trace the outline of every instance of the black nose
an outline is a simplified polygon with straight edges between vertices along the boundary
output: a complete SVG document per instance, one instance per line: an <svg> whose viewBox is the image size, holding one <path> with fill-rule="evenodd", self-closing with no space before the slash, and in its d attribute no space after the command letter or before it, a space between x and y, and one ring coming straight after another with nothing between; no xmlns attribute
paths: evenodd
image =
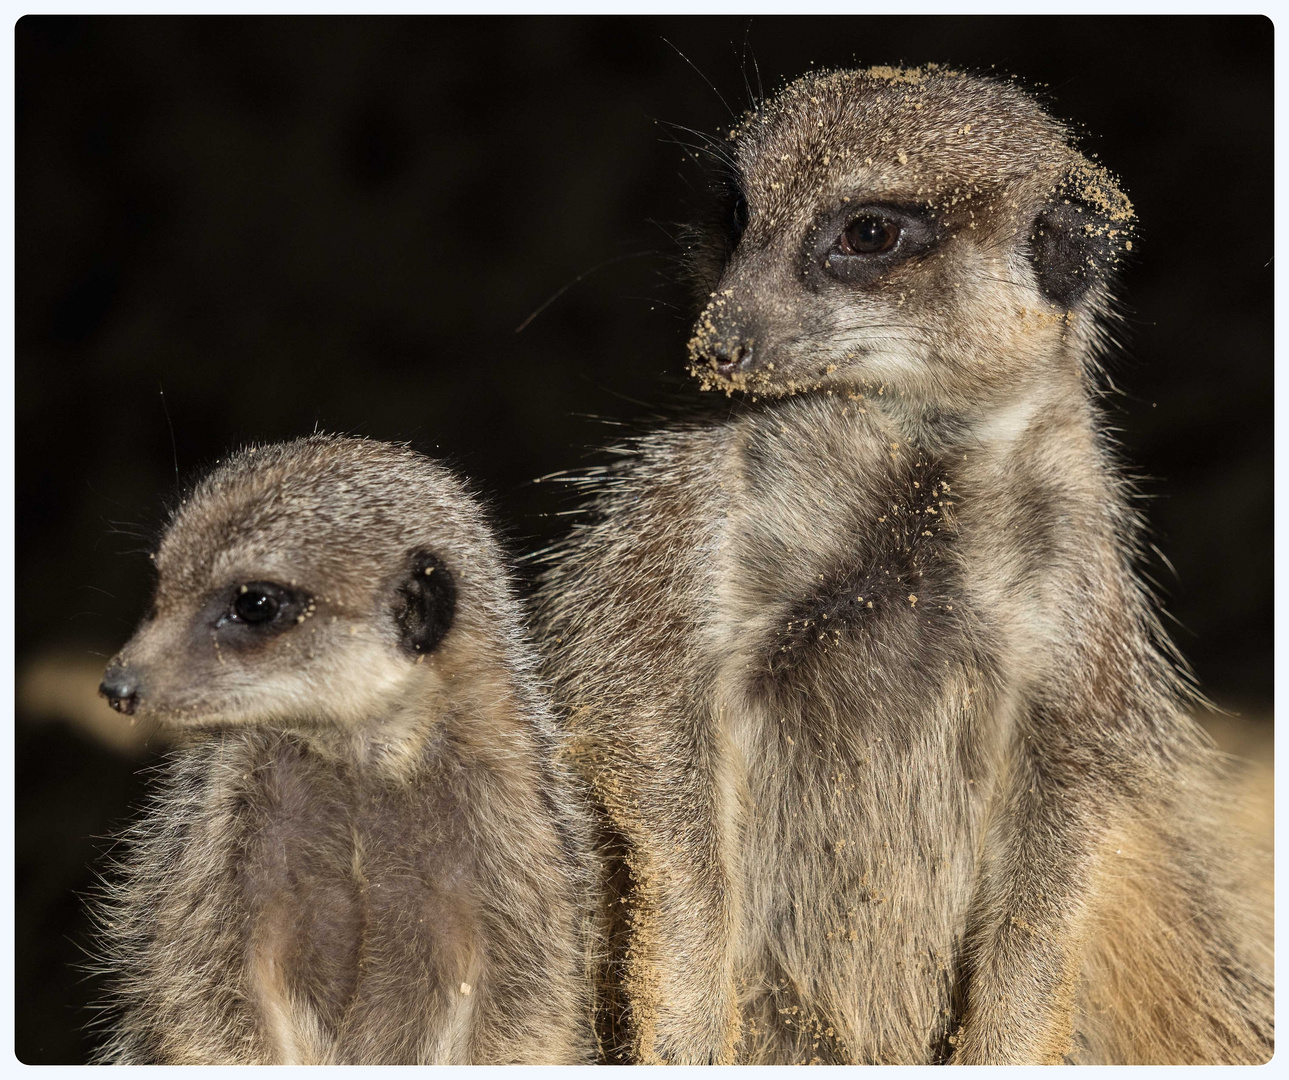
<svg viewBox="0 0 1289 1080"><path fill-rule="evenodd" d="M752 357L752 350L751 345L740 343L729 346L722 344L717 345L710 350L708 356L709 360L720 374L727 375L750 365Z"/></svg>
<svg viewBox="0 0 1289 1080"><path fill-rule="evenodd" d="M136 709L140 692L140 679L131 669L122 667L109 667L98 691L105 697L112 708L126 715L133 715Z"/></svg>

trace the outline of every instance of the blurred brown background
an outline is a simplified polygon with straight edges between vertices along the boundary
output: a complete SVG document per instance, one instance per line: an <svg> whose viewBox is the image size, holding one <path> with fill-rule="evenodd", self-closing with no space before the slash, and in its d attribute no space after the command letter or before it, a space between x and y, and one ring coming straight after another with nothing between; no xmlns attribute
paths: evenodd
<svg viewBox="0 0 1289 1080"><path fill-rule="evenodd" d="M693 393L681 376L690 302L677 280L675 227L702 207L704 176L673 140L698 141L665 121L713 134L755 95L815 66L937 61L1019 76L1086 133L1085 144L1121 177L1141 216L1139 256L1124 273L1125 347L1111 361L1113 418L1143 490L1161 559L1148 567L1175 619L1169 628L1214 700L1253 718L1269 718L1272 686L1272 24L1264 18L757 18L25 18L17 25L17 996L17 1056L26 1063L83 1061L94 981L73 970L89 934L81 903L108 836L137 804L153 751L92 695L102 663L128 636L151 586L145 552L182 482L234 445L328 429L402 440L449 458L487 493L515 552L531 551L562 530L566 497L533 477L581 464L619 429L604 423L664 412ZM1237 750L1265 753L1258 729L1243 727ZM514 329L566 285L520 334Z"/></svg>

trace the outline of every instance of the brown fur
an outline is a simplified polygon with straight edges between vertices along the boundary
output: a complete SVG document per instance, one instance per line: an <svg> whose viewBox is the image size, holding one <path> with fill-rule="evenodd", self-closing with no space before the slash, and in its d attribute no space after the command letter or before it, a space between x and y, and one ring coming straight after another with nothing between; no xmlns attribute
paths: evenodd
<svg viewBox="0 0 1289 1080"><path fill-rule="evenodd" d="M129 845L101 912L106 967L115 981L103 1061L122 1063L584 1063L595 1059L589 976L593 883L586 812L565 764L499 551L478 508L448 471L407 449L356 439L317 437L240 452L214 471L177 511L155 557L159 576L155 608L109 668L104 689L145 722L166 724L180 741L146 812L125 838ZM437 611L447 631L420 655L407 647L406 597L415 554L428 550L455 584L455 611ZM269 634L227 617L243 584L268 581L300 590L299 613ZM138 693L121 700L127 680L138 680Z"/></svg>
<svg viewBox="0 0 1289 1080"><path fill-rule="evenodd" d="M549 670L624 868L619 1047L624 1058L648 1062L1259 1062L1271 1055L1270 934L1244 883L1265 875L1223 816L1223 763L1187 714L1188 688L1134 571L1139 525L1093 398L1114 260L1131 245L1131 208L1109 177L1070 147L1066 131L1014 85L940 70L876 70L808 75L741 124L732 147L747 225L706 264L722 268L690 347L694 371L707 387L744 393L727 421L661 430L632 443L544 577L541 598ZM841 262L840 237L865 207L902 216L901 246L886 260Z"/></svg>

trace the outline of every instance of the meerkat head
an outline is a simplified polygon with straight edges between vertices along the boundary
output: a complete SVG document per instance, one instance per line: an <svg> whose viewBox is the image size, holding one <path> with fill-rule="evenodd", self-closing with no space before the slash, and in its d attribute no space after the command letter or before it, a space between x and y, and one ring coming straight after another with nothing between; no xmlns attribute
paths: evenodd
<svg viewBox="0 0 1289 1080"><path fill-rule="evenodd" d="M998 403L1037 374L1062 366L1078 371L1095 354L1099 322L1108 309L1107 277L1121 250L1130 248L1131 206L1106 173L1071 147L1068 131L1014 84L933 68L829 72L802 77L732 131L732 206L724 218L726 236L711 238L705 263L722 268L690 342L691 368L707 387L773 396L817 390L852 394L885 389L941 412Z"/></svg>
<svg viewBox="0 0 1289 1080"><path fill-rule="evenodd" d="M488 630L486 613L506 604L490 534L476 505L447 470L407 448L360 439L322 436L241 451L220 465L198 485L176 511L154 557L158 578L153 606L127 645L109 664L100 690L116 710L171 725L201 727L255 723L300 728L330 725L355 726L390 712L468 667Z"/></svg>

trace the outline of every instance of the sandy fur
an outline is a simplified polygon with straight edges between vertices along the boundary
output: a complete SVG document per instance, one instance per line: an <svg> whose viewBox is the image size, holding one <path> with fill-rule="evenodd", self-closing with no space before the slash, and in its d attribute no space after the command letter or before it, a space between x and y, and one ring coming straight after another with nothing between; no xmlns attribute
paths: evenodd
<svg viewBox="0 0 1289 1080"><path fill-rule="evenodd" d="M1221 799L1224 762L1189 717L1195 694L1136 575L1141 527L1097 402L1097 358L1109 342L1114 263L1131 244L1131 207L1109 176L1073 149L1066 131L1017 86L937 68L811 74L744 119L729 146L747 225L700 250L698 277L709 293L691 344L691 364L704 387L736 396L726 420L664 428L617 448L618 461L596 479L587 515L550 559L539 594L547 672L600 806L605 845L620 861L614 1028L620 1059L644 1062L867 1063L1262 1062L1271 1055L1270 941L1247 882L1263 875ZM899 213L919 247L880 264L836 263L848 213Z"/></svg>

